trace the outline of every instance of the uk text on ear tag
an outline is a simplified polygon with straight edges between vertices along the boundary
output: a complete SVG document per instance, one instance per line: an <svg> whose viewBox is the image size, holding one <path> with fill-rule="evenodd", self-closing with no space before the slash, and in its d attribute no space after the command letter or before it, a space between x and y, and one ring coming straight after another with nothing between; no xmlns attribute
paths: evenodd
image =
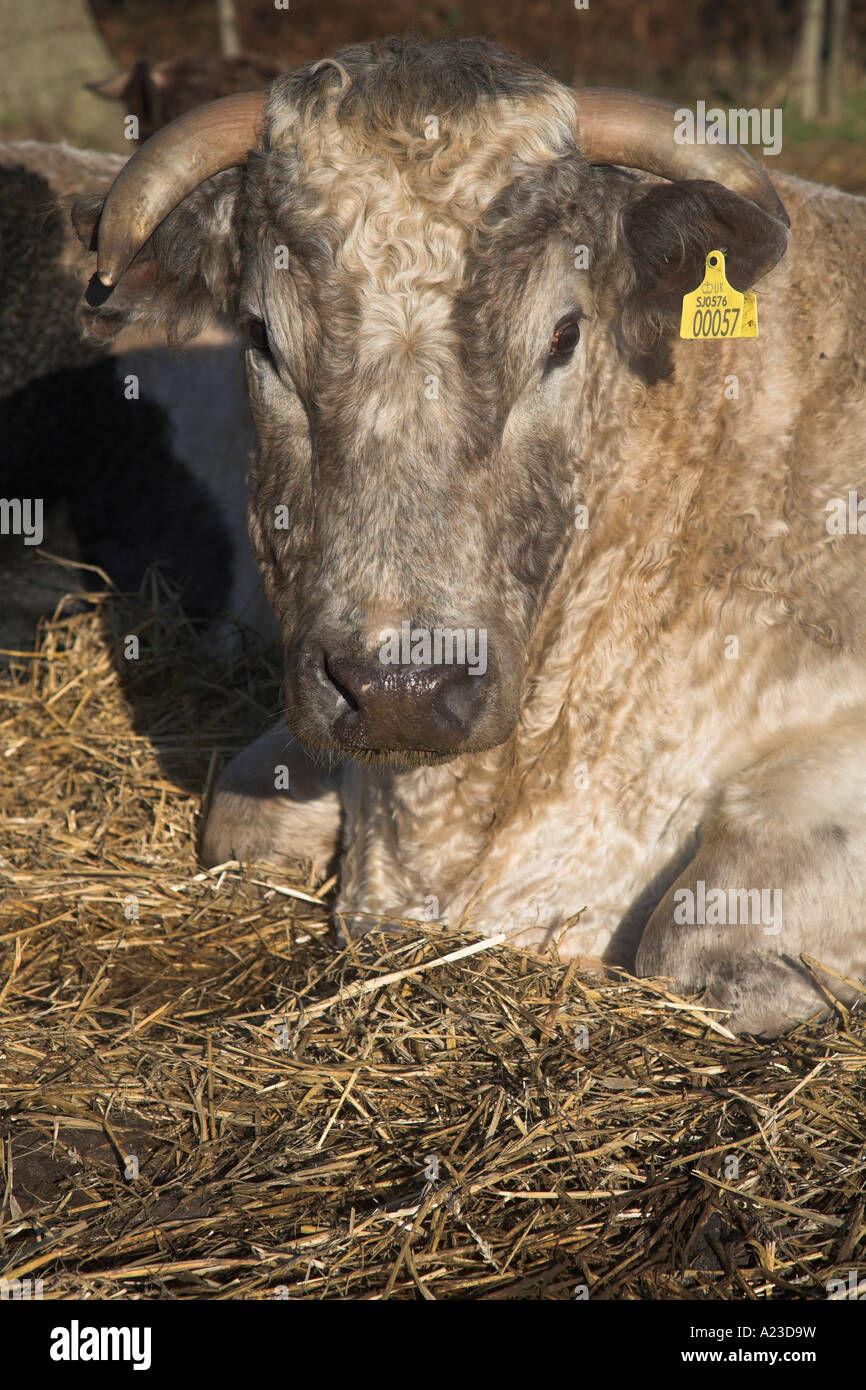
<svg viewBox="0 0 866 1390"><path fill-rule="evenodd" d="M706 259L704 280L696 290L683 298L680 334L681 338L709 340L757 336L757 314L755 296L751 293L743 294L729 285L726 278L724 253L717 249L709 252Z"/></svg>

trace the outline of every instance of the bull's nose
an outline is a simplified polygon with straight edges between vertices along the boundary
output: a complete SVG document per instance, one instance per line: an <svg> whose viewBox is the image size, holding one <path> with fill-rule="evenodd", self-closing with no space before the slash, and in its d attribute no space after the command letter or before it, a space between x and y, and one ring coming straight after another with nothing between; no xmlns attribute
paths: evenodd
<svg viewBox="0 0 866 1390"><path fill-rule="evenodd" d="M443 752L459 749L479 713L483 699L484 675L472 674L466 665L390 665L351 657L323 654L321 673L340 698L331 733L344 747L373 752L416 750Z"/></svg>

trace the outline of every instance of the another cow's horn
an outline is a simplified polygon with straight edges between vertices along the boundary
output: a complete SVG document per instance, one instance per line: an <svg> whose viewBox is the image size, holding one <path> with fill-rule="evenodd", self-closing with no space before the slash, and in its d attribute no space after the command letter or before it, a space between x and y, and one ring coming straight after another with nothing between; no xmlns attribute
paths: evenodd
<svg viewBox="0 0 866 1390"><path fill-rule="evenodd" d="M101 282L109 287L116 284L146 241L168 213L205 180L222 171L244 163L249 152L260 140L266 92L250 92L223 97L185 114L152 136L124 166L108 193L99 222L97 273Z"/></svg>
<svg viewBox="0 0 866 1390"><path fill-rule="evenodd" d="M680 109L672 103L621 90L600 88L576 89L578 145L589 164L613 164L653 173L671 180L696 179L713 180L746 197L787 226L790 222L785 208L763 170L742 147L736 144L718 145L679 143L675 140L675 113Z"/></svg>

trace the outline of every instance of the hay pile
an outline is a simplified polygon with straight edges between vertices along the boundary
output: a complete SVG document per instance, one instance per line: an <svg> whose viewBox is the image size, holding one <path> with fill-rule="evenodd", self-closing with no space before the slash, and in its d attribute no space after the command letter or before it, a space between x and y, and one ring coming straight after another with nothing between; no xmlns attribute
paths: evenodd
<svg viewBox="0 0 866 1390"><path fill-rule="evenodd" d="M0 867L0 1040L2 1044L0 1274L43 1279L44 1298L575 1298L827 1298L826 1281L866 1265L864 1214L866 1029L858 1013L809 1026L770 1046L734 1041L709 1016L649 983L600 981L553 962L435 928L369 937L338 955L327 922L328 887L302 868L292 881L260 866L202 873L194 856L201 804L220 765L278 709L278 686L255 654L228 665L197 650L177 611L157 595L148 607L108 597L58 614L43 630L36 657L16 657L0 696L3 839ZM140 635L139 660L123 660L123 637Z"/></svg>

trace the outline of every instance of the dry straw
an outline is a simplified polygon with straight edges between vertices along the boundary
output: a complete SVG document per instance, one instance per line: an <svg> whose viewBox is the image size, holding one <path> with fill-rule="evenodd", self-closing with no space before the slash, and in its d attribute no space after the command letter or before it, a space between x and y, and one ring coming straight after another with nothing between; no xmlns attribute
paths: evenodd
<svg viewBox="0 0 866 1390"><path fill-rule="evenodd" d="M0 1040L2 1044L0 1274L43 1279L44 1298L575 1298L827 1298L827 1281L866 1271L864 1208L866 1029L858 1011L811 1024L772 1044L732 1040L723 1021L655 983L600 979L465 933L414 924L337 949L328 919L329 886L309 864L290 877L260 865L202 871L194 856L201 808L220 764L275 715L279 690L264 657L245 652L231 664L206 656L165 594L145 606L109 597L62 608L42 630L36 655L16 655L1 691L0 798L4 823L0 865ZM123 637L140 636L139 660L123 659Z"/></svg>

